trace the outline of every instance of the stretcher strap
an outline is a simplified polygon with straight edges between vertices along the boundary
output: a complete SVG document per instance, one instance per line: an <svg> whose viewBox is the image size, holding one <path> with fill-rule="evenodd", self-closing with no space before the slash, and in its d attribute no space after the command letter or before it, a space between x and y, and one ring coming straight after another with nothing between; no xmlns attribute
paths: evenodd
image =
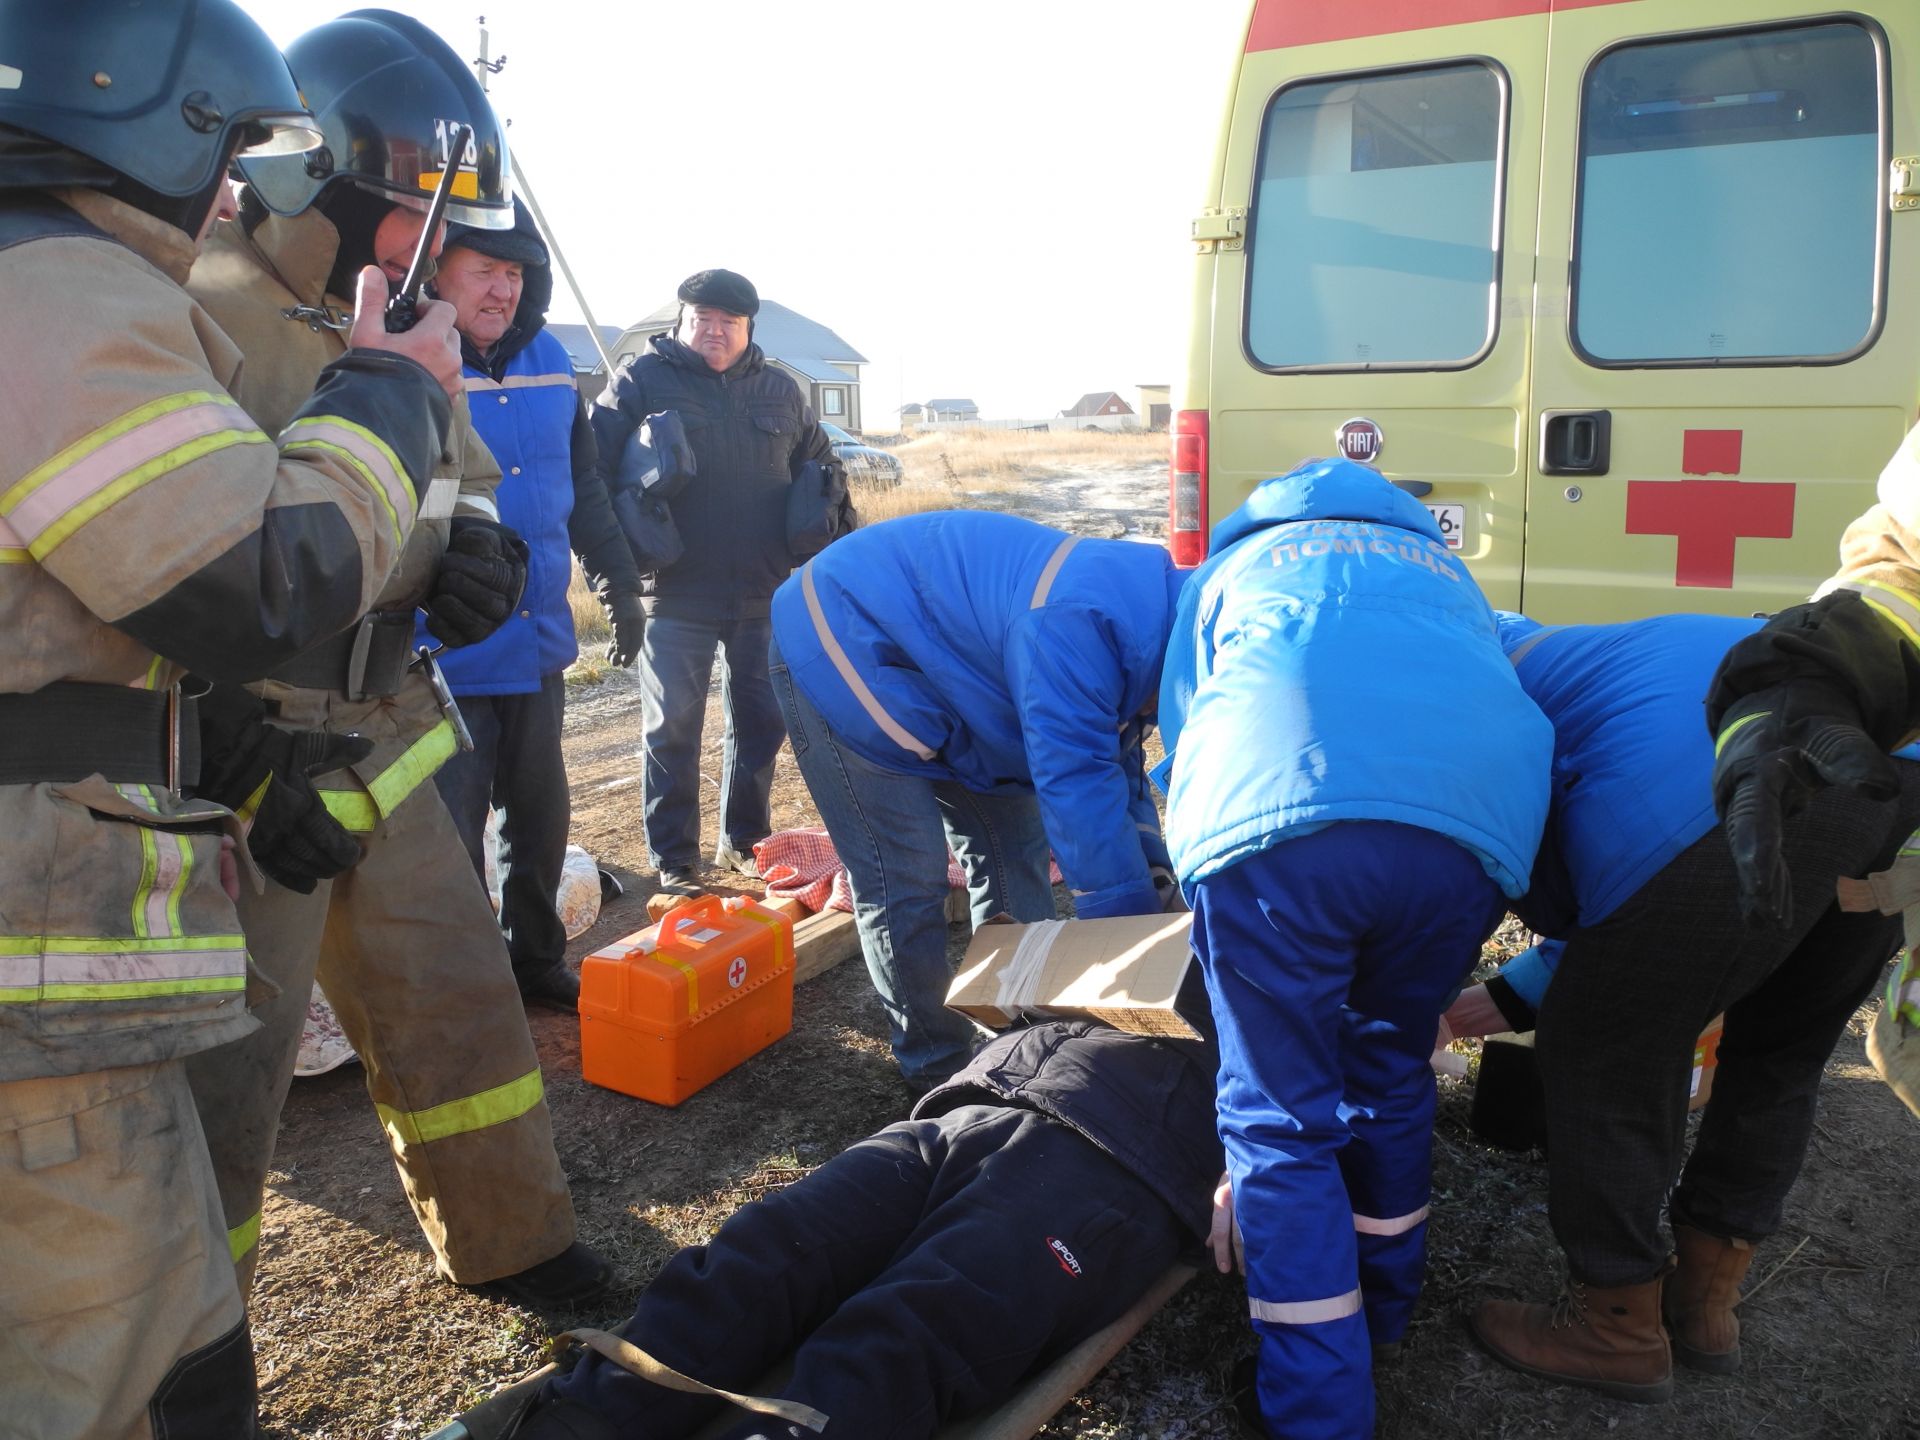
<svg viewBox="0 0 1920 1440"><path fill-rule="evenodd" d="M628 1372L660 1387L685 1393L717 1397L756 1414L771 1415L820 1434L827 1427L829 1416L795 1401L741 1394L710 1386L672 1369L631 1343L611 1333L595 1329L575 1329L556 1337L556 1352L570 1342L586 1347Z"/></svg>

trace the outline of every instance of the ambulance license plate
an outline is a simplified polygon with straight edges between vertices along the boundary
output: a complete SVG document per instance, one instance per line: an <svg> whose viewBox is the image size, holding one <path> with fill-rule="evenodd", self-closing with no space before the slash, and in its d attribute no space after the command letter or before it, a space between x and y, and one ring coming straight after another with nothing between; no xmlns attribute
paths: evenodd
<svg viewBox="0 0 1920 1440"><path fill-rule="evenodd" d="M1463 547L1466 512L1466 506L1459 504L1431 504L1426 506L1439 528L1449 550L1457 550Z"/></svg>

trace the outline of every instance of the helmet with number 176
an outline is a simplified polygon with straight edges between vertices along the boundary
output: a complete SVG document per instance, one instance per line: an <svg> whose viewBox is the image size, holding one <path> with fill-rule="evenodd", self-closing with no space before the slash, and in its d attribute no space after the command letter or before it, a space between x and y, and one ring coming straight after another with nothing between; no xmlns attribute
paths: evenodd
<svg viewBox="0 0 1920 1440"><path fill-rule="evenodd" d="M450 222L480 229L510 229L514 219L510 163L504 128L473 74L443 38L416 20L388 10L357 10L309 30L287 47L286 58L321 128L324 145L305 156L248 158L239 163L241 174L269 209L286 216L303 212L332 186L347 184L424 212L447 166L456 168L447 216ZM464 124L474 133L460 154L452 154L454 134Z"/></svg>

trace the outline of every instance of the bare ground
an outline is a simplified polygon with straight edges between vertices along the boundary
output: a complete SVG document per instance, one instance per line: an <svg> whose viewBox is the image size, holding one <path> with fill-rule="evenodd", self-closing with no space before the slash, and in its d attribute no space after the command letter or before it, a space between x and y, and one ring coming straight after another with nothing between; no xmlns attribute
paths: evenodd
<svg viewBox="0 0 1920 1440"><path fill-rule="evenodd" d="M616 1263L628 1290L590 1314L544 1318L439 1282L391 1166L356 1066L296 1085L285 1114L266 1217L254 1319L266 1436L320 1439L425 1436L461 1408L538 1364L548 1328L617 1322L635 1291L678 1246L706 1239L731 1211L906 1112L909 1101L886 1052L883 1018L857 959L797 991L794 1034L672 1111L585 1085L573 1019L549 1010L532 1015L562 1160L571 1178L582 1236ZM1859 1018L1829 1066L1816 1141L1779 1236L1760 1250L1743 1310L1745 1372L1728 1380L1681 1373L1673 1404L1641 1409L1515 1375L1488 1361L1467 1338L1461 1318L1484 1293L1545 1298L1559 1281L1558 1257L1546 1224L1544 1164L1482 1145L1467 1130L1469 1083L1442 1080L1427 1287L1400 1363L1377 1378L1382 1440L1500 1440L1516 1436L1920 1438L1920 1127L1864 1065ZM1233 1437L1227 1372L1251 1346L1238 1282L1204 1273L1040 1433L1049 1437ZM566 736L576 839L627 882L627 892L570 951L576 957L645 923L635 703L630 676L612 671L573 692ZM1164 469L1116 465L961 501L1020 511L1086 533L1156 538L1164 532ZM798 772L783 753L775 786L775 826L813 822ZM707 843L718 776L717 716L709 714ZM1489 946L1494 955L1519 943L1510 930Z"/></svg>

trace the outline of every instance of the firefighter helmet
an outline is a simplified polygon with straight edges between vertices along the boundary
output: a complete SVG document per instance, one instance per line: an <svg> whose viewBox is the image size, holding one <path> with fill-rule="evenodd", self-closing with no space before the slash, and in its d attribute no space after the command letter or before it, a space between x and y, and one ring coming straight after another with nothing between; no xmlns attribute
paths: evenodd
<svg viewBox="0 0 1920 1440"><path fill-rule="evenodd" d="M239 164L242 174L269 209L286 216L303 212L331 185L348 183L413 209L426 210L443 171L450 162L456 167L447 220L480 229L508 229L513 223L510 163L503 127L474 76L442 37L412 18L384 10L356 10L304 33L287 48L287 59L323 131L324 145L306 156L248 158ZM472 127L473 137L462 155L449 155L453 134L462 124Z"/></svg>
<svg viewBox="0 0 1920 1440"><path fill-rule="evenodd" d="M319 144L321 136L297 91L284 58L265 32L231 0L69 0L51 7L10 0L0 4L0 126L7 134L0 151L0 189L72 183L114 189L122 179L149 193L146 207L173 223L205 217L164 201L210 201L234 154L294 156Z"/></svg>

